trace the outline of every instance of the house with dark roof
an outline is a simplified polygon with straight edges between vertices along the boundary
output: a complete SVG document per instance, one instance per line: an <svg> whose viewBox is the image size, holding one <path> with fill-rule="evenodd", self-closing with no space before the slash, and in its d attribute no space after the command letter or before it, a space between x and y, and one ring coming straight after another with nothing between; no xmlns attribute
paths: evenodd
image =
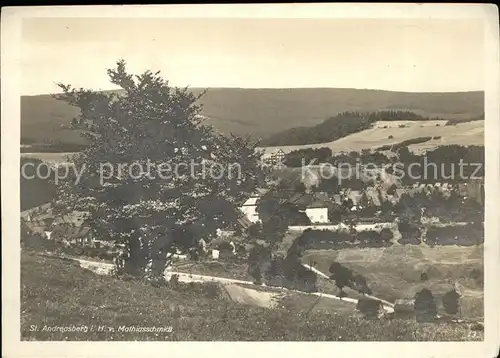
<svg viewBox="0 0 500 358"><path fill-rule="evenodd" d="M297 205L298 208L306 214L312 224L329 223L328 212L329 208L331 205L331 200L326 193L320 192L316 192L312 193L297 193L291 197L287 202Z"/></svg>
<svg viewBox="0 0 500 358"><path fill-rule="evenodd" d="M76 226L65 224L60 224L55 227L52 232L51 237L55 240L59 240L67 242L79 244L83 245L87 244L88 245L92 243L93 239L90 227L86 226Z"/></svg>

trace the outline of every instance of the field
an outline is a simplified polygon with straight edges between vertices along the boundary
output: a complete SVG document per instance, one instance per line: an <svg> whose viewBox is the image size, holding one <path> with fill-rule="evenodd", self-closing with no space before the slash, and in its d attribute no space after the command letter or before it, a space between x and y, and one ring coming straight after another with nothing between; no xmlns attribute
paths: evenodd
<svg viewBox="0 0 500 358"><path fill-rule="evenodd" d="M263 148L265 152L271 152L280 149L287 153L298 149L329 147L333 152L350 151L360 151L364 149L375 149L381 146L386 145L396 144L406 140L422 137L441 137L438 139L432 139L426 142L408 146L411 151L420 152L427 150L434 149L439 146L455 144L460 145L484 145L484 121L477 121L462 123L452 126L445 126L443 122L435 121L434 125L430 125L419 121L398 121L390 122L382 121L376 122L373 128L355 133L332 142L315 144L290 146L270 147ZM405 127L398 127L403 124Z"/></svg>
<svg viewBox="0 0 500 358"><path fill-rule="evenodd" d="M453 288L453 283L458 280L463 296L460 300L462 308L462 316L471 319L483 319L483 289L481 283L471 277L471 271L475 269L483 271L483 259L482 246L462 247L457 246L435 247L431 248L423 245L394 245L388 248L374 248L331 250L308 250L303 257L304 263L316 262L316 268L327 274L330 264L335 261L342 263L365 276L369 285L375 296L393 302L397 299L402 298L411 299L417 291L425 287L432 291L438 304L438 310L442 309L440 296ZM428 275L428 281L422 281L420 276L423 271Z"/></svg>
<svg viewBox="0 0 500 358"><path fill-rule="evenodd" d="M68 162L70 157L71 157L78 153L66 153L68 152L56 153L37 152L35 153L21 153L21 158L32 159L36 159L40 160L49 164L56 164Z"/></svg>
<svg viewBox="0 0 500 358"><path fill-rule="evenodd" d="M200 101L204 106L203 115L207 117L207 122L223 133L251 134L263 138L290 128L316 125L340 112L349 111L407 110L430 117L441 117L447 119L467 119L483 112L484 92L444 93L409 93L372 90L319 88L303 89L260 89L210 88ZM54 141L73 144L84 144L85 142L77 132L66 129L72 118L77 114L77 110L61 101L57 101L49 95L21 96L21 135L23 144L30 144ZM191 89L196 93L200 93L201 89Z"/></svg>
<svg viewBox="0 0 500 358"><path fill-rule="evenodd" d="M130 340L187 341L196 340L253 341L257 340L270 341L351 341L355 340L378 341L438 341L483 340L483 332L472 331L469 325L455 323L425 324L409 320L388 320L366 321L340 311L324 309L311 311L311 301L305 302L296 297L274 309L270 309L239 304L231 301L212 285L183 285L176 287L156 287L136 281L123 281L112 277L98 276L69 261L38 256L34 253L23 251L21 255L21 339L30 341L37 340L73 341L86 340ZM44 326L88 326L88 332L73 332L43 331ZM171 327L171 332L127 332L119 327ZM96 326L112 327L114 331L107 330L99 331ZM31 326L36 326L36 330L30 331Z"/></svg>

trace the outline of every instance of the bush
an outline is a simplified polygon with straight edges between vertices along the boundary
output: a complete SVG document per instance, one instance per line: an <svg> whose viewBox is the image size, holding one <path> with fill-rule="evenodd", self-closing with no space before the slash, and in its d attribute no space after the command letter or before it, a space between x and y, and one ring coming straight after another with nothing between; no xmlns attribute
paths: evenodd
<svg viewBox="0 0 500 358"><path fill-rule="evenodd" d="M393 135L389 135L388 138L388 139L392 139L395 137Z"/></svg>
<svg viewBox="0 0 500 358"><path fill-rule="evenodd" d="M179 275L177 274L173 274L170 278L169 283L171 286L172 287L174 288L179 286Z"/></svg>
<svg viewBox="0 0 500 358"><path fill-rule="evenodd" d="M263 274L268 270L268 268L271 264L271 254L268 248L264 247L260 245L255 245L250 251L247 260L248 267L247 271L250 276L254 279L254 283L261 285L262 283Z"/></svg>
<svg viewBox="0 0 500 358"><path fill-rule="evenodd" d="M366 294L371 295L372 293L371 289L368 287L366 279L363 275L359 274L354 274L352 280L352 284L349 286L353 289L364 295Z"/></svg>
<svg viewBox="0 0 500 358"><path fill-rule="evenodd" d="M381 301L372 299L364 298L362 298L358 300L358 302L355 309L359 310L365 317L366 318L377 318L379 315L383 307Z"/></svg>
<svg viewBox="0 0 500 358"><path fill-rule="evenodd" d="M414 308L416 312L417 321L430 321L434 320L437 314L437 308L434 297L432 293L429 289L424 288L420 291L416 293L415 298Z"/></svg>
<svg viewBox="0 0 500 358"><path fill-rule="evenodd" d="M412 223L407 220L401 220L398 224L398 229L401 235L401 239L398 240L398 243L404 245L408 244L417 245L421 243L420 237L421 235L421 230L418 225Z"/></svg>
<svg viewBox="0 0 500 358"><path fill-rule="evenodd" d="M388 229L384 229L380 231L374 230L366 230L358 232L352 232L340 231L334 232L326 230L305 230L300 237L305 249L333 249L373 247L387 247L392 245L391 241L393 237L392 231Z"/></svg>
<svg viewBox="0 0 500 358"><path fill-rule="evenodd" d="M445 312L451 315L456 315L459 311L459 301L460 295L453 289L444 294L442 298L443 306L445 310Z"/></svg>
<svg viewBox="0 0 500 358"><path fill-rule="evenodd" d="M468 225L458 226L434 227L429 228L427 232L426 239L427 244L431 245L456 245L469 246L482 244L484 241L484 228L482 225L466 224Z"/></svg>
<svg viewBox="0 0 500 358"><path fill-rule="evenodd" d="M476 284L478 284L478 286L483 287L484 285L484 274L483 270L478 268L475 268L470 271L470 277L475 280Z"/></svg>
<svg viewBox="0 0 500 358"><path fill-rule="evenodd" d="M344 287L349 287L359 291L363 293L367 293L370 291L366 283L366 279L362 276L357 274L352 270L344 266L337 262L333 262L329 269L330 274L331 272L330 279L336 282L334 283L342 292Z"/></svg>
<svg viewBox="0 0 500 358"><path fill-rule="evenodd" d="M260 235L262 230L262 226L260 222L256 222L258 223L254 223L247 228L247 235L252 238L259 238Z"/></svg>
<svg viewBox="0 0 500 358"><path fill-rule="evenodd" d="M426 272L422 272L420 276L420 280L424 282L428 280L428 274Z"/></svg>
<svg viewBox="0 0 500 358"><path fill-rule="evenodd" d="M244 245L237 245L236 250L236 255L241 257L245 257L246 255L246 250Z"/></svg>

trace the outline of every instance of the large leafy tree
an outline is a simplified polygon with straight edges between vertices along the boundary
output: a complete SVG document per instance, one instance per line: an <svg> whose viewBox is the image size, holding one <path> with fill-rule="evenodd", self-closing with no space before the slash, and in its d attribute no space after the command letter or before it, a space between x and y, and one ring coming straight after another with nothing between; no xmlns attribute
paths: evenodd
<svg viewBox="0 0 500 358"><path fill-rule="evenodd" d="M200 114L201 108L197 103L199 98L187 89L174 88L156 72L147 71L139 75L128 74L124 60L119 60L115 68L106 71L111 83L120 87L121 91L103 92L73 88L69 85L58 84L63 92L55 97L81 109L81 114L71 122L74 127L84 129L92 144L74 159L76 169L85 169L79 181L74 173L59 185L56 206L59 210L85 210L91 213L91 225L95 236L124 244L127 252L123 269L130 274L160 277L174 252L179 249L188 249L196 246L196 238L212 236L217 228L234 225L238 218L237 204L254 189L262 178L254 143L248 138L221 135L202 123Z"/></svg>

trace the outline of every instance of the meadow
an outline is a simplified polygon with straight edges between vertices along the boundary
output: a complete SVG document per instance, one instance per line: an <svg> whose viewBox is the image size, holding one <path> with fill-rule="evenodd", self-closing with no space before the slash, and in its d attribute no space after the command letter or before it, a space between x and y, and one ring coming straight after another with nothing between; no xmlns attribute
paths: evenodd
<svg viewBox="0 0 500 358"><path fill-rule="evenodd" d="M331 263L335 261L348 267L365 276L374 296L393 302L397 299L412 299L416 293L423 288L428 288L434 294L439 311L443 312L441 298L443 294L453 289L455 281L459 283L462 293L460 304L462 308L461 316L469 319L482 320L484 314L482 278L483 266L483 245L465 247L457 246L429 247L423 244L419 245L402 245L396 244L386 248L364 248L333 250L307 250L302 258L304 263L316 262L314 267L328 275ZM422 272L427 275L426 281L421 278ZM480 273L475 277L475 273Z"/></svg>
<svg viewBox="0 0 500 358"><path fill-rule="evenodd" d="M456 144L465 146L472 145L484 145L484 120L480 120L469 122L461 123L451 126L446 126L444 121L433 121L433 125L419 121L394 121L389 123L384 121L376 122L373 128L367 129L347 136L331 142L312 144L268 147L262 148L264 152L272 152L280 149L286 153L297 150L310 148L315 149L326 147L332 150L332 152L339 152L360 151L364 149L370 149L374 150L381 146L397 144L407 140L423 137L431 137L431 139L422 143L413 144L408 146L408 149L417 153L437 148L439 146Z"/></svg>

